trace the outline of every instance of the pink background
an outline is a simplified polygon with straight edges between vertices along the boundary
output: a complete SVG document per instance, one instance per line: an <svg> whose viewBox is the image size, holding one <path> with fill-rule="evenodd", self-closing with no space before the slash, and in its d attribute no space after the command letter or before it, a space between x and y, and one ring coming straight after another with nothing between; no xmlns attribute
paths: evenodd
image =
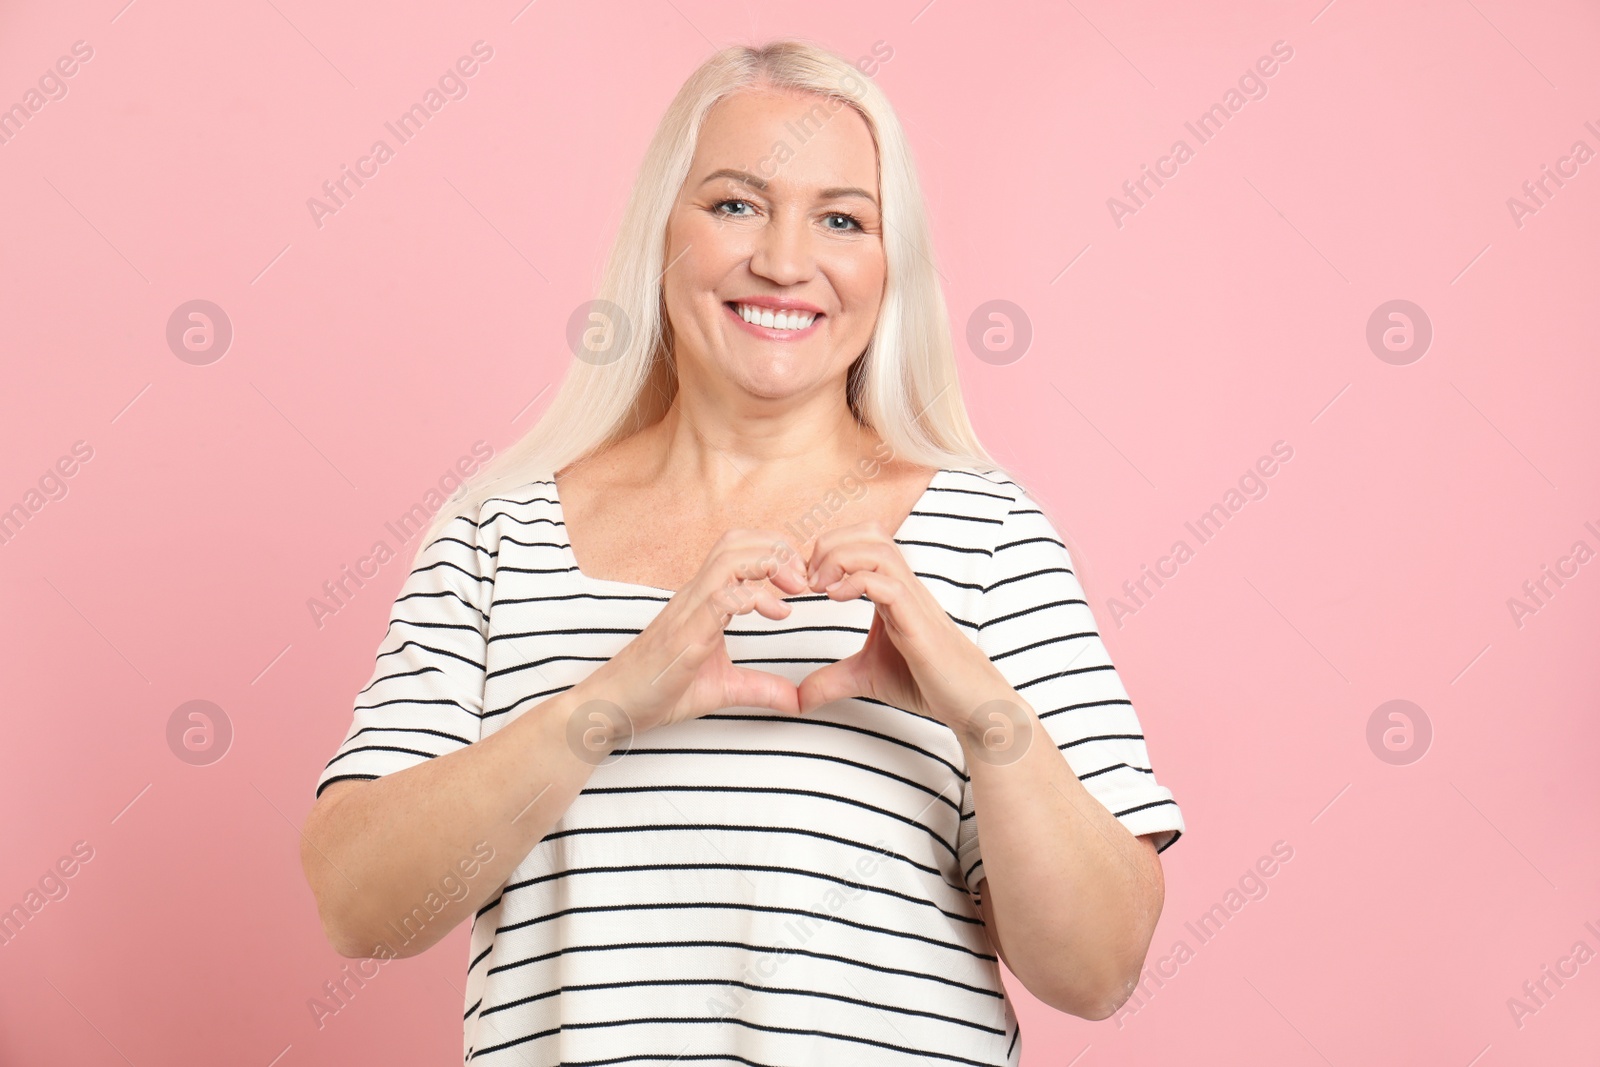
<svg viewBox="0 0 1600 1067"><path fill-rule="evenodd" d="M1600 551L1594 322L1600 159L1517 224L1506 202L1600 125L1596 10L1585 4L1297 2L1113 4L829 3L799 7L704 2L387 4L96 2L0 5L0 107L16 102L80 39L94 54L0 151L0 323L7 361L0 410L0 509L19 503L80 439L94 454L0 551L6 707L0 907L10 908L81 840L94 854L0 954L0 1060L6 1063L444 1064L459 1057L466 928L417 959L389 964L319 1029L307 1004L346 963L324 943L298 862L298 835L318 771L343 736L405 566L394 561L319 629L306 605L479 440L503 450L532 424L566 360L565 321L590 290L648 136L674 90L714 46L805 33L851 58L893 48L876 73L907 123L926 187L956 337L983 301L1012 300L1032 322L1032 347L1012 363L961 355L961 377L980 435L1042 498L1075 545L1082 578L1190 833L1164 856L1168 893L1150 964L1184 940L1194 954L1119 1018L1095 1024L1044 1009L1014 982L1028 1064L1533 1064L1592 1058L1600 1015L1600 957L1519 1023L1506 1002L1582 941L1600 953L1596 698L1600 562L1589 561L1519 626L1507 603L1580 540ZM480 38L495 50L467 87L320 229L305 205ZM226 355L203 367L177 359L164 336L169 315L194 298L216 302L235 330ZM220 705L235 731L225 759L193 767L167 747L168 717L196 698ZM1435 333L1422 359L1395 366L1367 346L1368 316L1394 298L1420 305ZM1433 727L1424 758L1394 766L1368 746L1368 718L1389 699L1414 701ZM1281 39L1294 53L1209 144L1183 129ZM1280 440L1294 453L1204 546L1185 529ZM1294 856L1203 946L1187 929L1281 840ZM1105 203L1182 136L1196 154L1120 228ZM1197 551L1141 608L1117 621L1110 600L1182 537Z"/></svg>

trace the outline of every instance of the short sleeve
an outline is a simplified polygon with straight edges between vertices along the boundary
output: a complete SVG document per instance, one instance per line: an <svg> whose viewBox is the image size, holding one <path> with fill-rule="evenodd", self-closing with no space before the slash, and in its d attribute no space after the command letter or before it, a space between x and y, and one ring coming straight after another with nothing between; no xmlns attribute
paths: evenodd
<svg viewBox="0 0 1600 1067"><path fill-rule="evenodd" d="M990 560L981 598L976 642L1017 692L1031 705L1055 746L1087 790L1135 836L1156 833L1158 852L1170 847L1185 830L1182 814L1169 790L1156 780L1138 717L1105 648L1059 532L1027 494L1015 488L1015 498L1003 522ZM984 874L969 778L963 787L958 855L968 888L975 894Z"/></svg>
<svg viewBox="0 0 1600 1067"><path fill-rule="evenodd" d="M496 555L480 544L482 531L472 517L463 513L446 525L416 560L391 609L388 626L378 646L370 682L355 696L352 722L344 740L317 780L317 796L332 782L349 779L372 780L465 747L481 738L486 650Z"/></svg>

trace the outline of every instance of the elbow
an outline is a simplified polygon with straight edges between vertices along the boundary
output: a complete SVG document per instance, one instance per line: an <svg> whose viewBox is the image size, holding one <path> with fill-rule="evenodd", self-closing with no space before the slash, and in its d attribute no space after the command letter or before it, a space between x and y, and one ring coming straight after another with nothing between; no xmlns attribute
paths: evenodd
<svg viewBox="0 0 1600 1067"><path fill-rule="evenodd" d="M370 958L373 954L364 948L364 943L354 938L329 929L327 925L324 925L324 935L330 945L339 956L350 959Z"/></svg>
<svg viewBox="0 0 1600 1067"><path fill-rule="evenodd" d="M373 927L373 918L362 910L362 895L349 886L313 882L312 887L318 918L324 938L339 956L350 959L376 958L380 959L401 958L417 954L423 947L416 939L402 940L398 950L391 945L392 936Z"/></svg>
<svg viewBox="0 0 1600 1067"><path fill-rule="evenodd" d="M1037 990L1030 986L1030 991L1043 1002L1059 1011L1092 1021L1102 1021L1115 1015L1137 990L1143 978L1148 939L1135 950L1131 948L1088 961L1087 965L1081 960L1069 970L1058 968L1055 973L1039 981Z"/></svg>
<svg viewBox="0 0 1600 1067"><path fill-rule="evenodd" d="M1095 977L1079 974L1076 982L1043 989L1035 994L1041 1001L1058 1011L1092 1021L1102 1021L1111 1017L1127 1002L1139 983L1140 973L1136 970L1131 973L1119 974L1113 977Z"/></svg>
<svg viewBox="0 0 1600 1067"><path fill-rule="evenodd" d="M381 938L373 937L361 912L361 895L318 849L307 833L302 833L301 854L302 868L313 897L319 922L324 938L337 954L344 958L357 959L400 955L388 949Z"/></svg>
<svg viewBox="0 0 1600 1067"><path fill-rule="evenodd" d="M1082 1017L1095 1021L1102 1021L1111 1017L1127 1002L1139 984L1140 972L1136 969L1132 973L1124 975L1115 985L1102 987L1098 992L1098 996L1091 1004L1091 1010Z"/></svg>
<svg viewBox="0 0 1600 1067"><path fill-rule="evenodd" d="M312 889L319 921L324 938L339 956L353 959L370 957L372 942L363 936L352 916L347 913L347 906L336 899L337 894L312 882Z"/></svg>
<svg viewBox="0 0 1600 1067"><path fill-rule="evenodd" d="M338 877L320 879L309 878L323 937L339 956L349 959L376 959L383 961L420 955L442 935L442 930L421 930L418 916L426 913L420 911L403 916L398 923L383 923L362 893Z"/></svg>
<svg viewBox="0 0 1600 1067"><path fill-rule="evenodd" d="M403 942L399 950L394 949L387 940L364 929L360 920L352 916L343 915L323 905L319 896L318 914L324 938L339 956L350 959L381 959L403 958L417 954L421 947L415 940Z"/></svg>

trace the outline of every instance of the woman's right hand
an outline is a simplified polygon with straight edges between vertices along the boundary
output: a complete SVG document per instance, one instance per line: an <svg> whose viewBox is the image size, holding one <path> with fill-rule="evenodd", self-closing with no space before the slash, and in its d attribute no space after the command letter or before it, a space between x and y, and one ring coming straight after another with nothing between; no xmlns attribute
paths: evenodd
<svg viewBox="0 0 1600 1067"><path fill-rule="evenodd" d="M575 714L589 739L598 730L607 746L626 746L631 735L733 706L761 707L798 715L798 689L787 677L732 665L723 630L730 618L753 610L774 621L789 616L792 606L773 593L773 587L787 594L810 592L804 558L782 535L770 530L732 529L717 540L696 576L674 596L637 637L573 688Z"/></svg>

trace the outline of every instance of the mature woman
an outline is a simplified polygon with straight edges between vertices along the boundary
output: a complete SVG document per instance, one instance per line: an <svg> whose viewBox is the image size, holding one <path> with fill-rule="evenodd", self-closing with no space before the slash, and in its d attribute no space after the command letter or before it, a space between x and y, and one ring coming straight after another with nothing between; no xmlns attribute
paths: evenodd
<svg viewBox="0 0 1600 1067"><path fill-rule="evenodd" d="M1136 983L1164 896L1158 853L1184 830L1179 809L1152 773L1138 720L1098 635L1061 536L1030 495L982 451L964 414L927 225L906 139L882 91L825 49L792 41L716 53L682 87L651 144L568 378L539 424L438 515L397 601L347 738L321 775L302 854L328 938L347 957L414 956L470 917L464 1053L486 1063L1018 1064L1021 1040L996 957L1042 1002L1089 1019L1109 1017Z"/></svg>

